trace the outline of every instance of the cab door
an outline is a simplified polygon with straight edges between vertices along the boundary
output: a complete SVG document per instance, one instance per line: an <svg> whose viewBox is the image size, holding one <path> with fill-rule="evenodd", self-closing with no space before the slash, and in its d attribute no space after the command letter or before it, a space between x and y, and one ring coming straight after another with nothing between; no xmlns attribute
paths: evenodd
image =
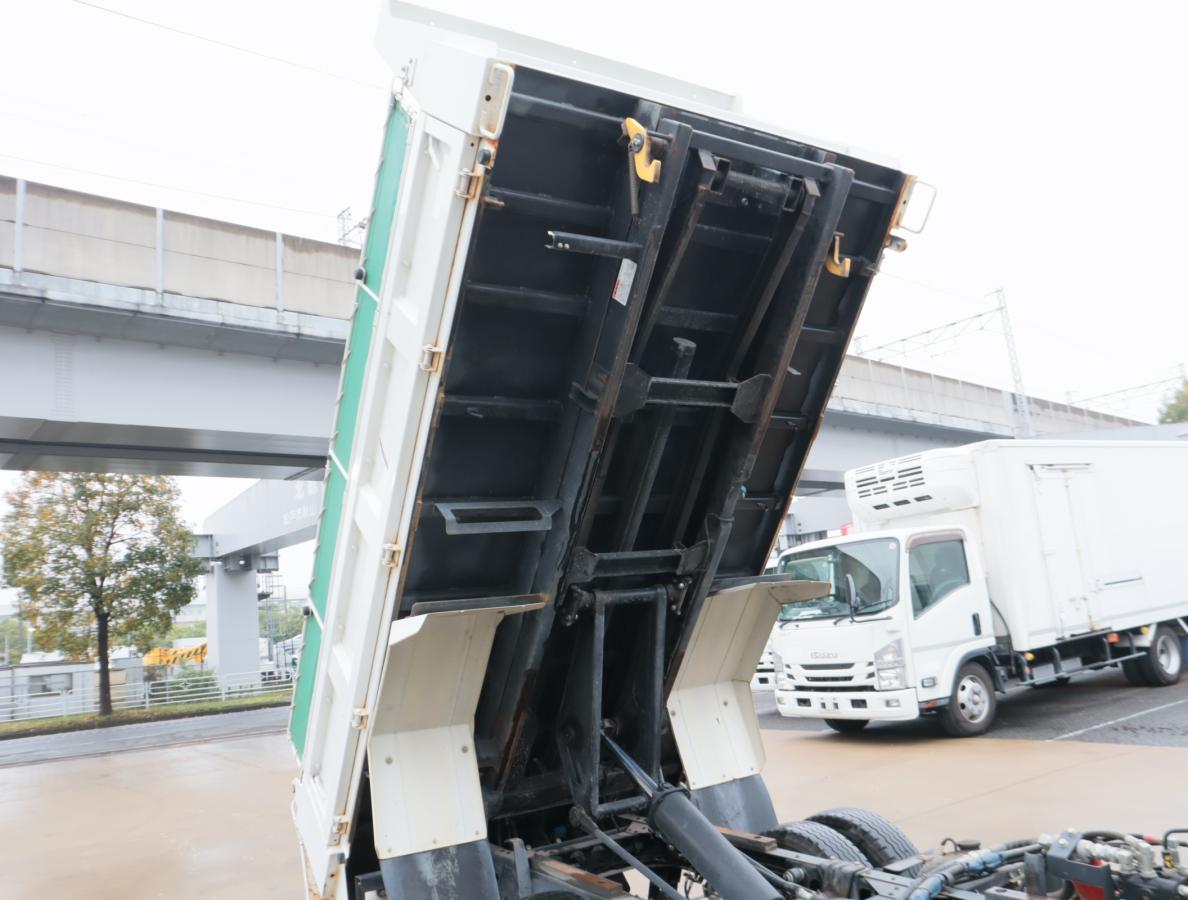
<svg viewBox="0 0 1188 900"><path fill-rule="evenodd" d="M948 697L959 664L968 652L994 644L992 612L980 565L968 548L964 533L958 530L917 534L908 541L905 603L916 684L920 700Z"/></svg>

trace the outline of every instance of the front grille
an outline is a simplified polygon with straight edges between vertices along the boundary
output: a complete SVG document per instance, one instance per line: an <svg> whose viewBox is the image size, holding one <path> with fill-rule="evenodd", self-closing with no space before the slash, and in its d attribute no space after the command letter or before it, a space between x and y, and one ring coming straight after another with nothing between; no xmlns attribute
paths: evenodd
<svg viewBox="0 0 1188 900"><path fill-rule="evenodd" d="M799 691L868 691L874 689L875 673L873 661L864 662L810 663L802 664L784 663L783 670L786 683L793 689Z"/></svg>

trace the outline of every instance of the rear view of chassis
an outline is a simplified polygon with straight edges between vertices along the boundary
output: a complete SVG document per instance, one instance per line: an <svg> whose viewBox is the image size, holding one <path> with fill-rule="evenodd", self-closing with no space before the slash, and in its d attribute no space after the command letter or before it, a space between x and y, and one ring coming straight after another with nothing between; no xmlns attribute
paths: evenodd
<svg viewBox="0 0 1188 900"><path fill-rule="evenodd" d="M650 802L640 814L624 814L603 829L575 808L572 824L585 835L529 850L519 838L492 850L501 898L511 900L579 898L609 900L632 898L626 873L636 871L635 885L644 885L648 898L746 900L823 900L827 898L925 900L937 897L1016 899L1040 896L1085 900L1177 900L1188 895L1188 858L1182 857L1174 829L1160 838L1101 830L1044 835L983 848L978 842L946 840L940 849L920 852L897 826L877 814L858 808L832 809L760 834L706 828L680 800L664 809L667 800L688 795L679 789L657 790L641 785ZM386 896L379 872L356 879L355 900ZM716 854L697 870L675 844L690 848L694 855ZM397 896L440 896L417 892Z"/></svg>

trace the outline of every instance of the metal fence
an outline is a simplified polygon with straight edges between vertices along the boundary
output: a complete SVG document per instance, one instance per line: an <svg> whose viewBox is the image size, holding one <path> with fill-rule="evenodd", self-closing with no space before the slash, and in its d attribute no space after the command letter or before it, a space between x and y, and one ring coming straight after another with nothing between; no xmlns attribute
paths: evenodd
<svg viewBox="0 0 1188 900"><path fill-rule="evenodd" d="M292 693L296 672L290 668L264 672L221 674L200 670L181 673L172 677L110 686L113 711L156 708L173 705L220 701L268 695L286 696ZM97 686L74 690L27 693L15 692L8 696L0 696L0 723L70 716L97 713L99 708L99 691Z"/></svg>

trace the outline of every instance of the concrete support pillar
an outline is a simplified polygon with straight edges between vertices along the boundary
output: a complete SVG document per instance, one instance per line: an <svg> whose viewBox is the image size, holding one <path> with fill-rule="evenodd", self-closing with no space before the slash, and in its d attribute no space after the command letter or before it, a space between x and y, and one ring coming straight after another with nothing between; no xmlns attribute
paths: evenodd
<svg viewBox="0 0 1188 900"><path fill-rule="evenodd" d="M213 562L206 578L206 606L208 651L207 664L218 676L245 675L259 676L259 633L257 603L257 581L254 569L246 571L229 570L219 562Z"/></svg>

